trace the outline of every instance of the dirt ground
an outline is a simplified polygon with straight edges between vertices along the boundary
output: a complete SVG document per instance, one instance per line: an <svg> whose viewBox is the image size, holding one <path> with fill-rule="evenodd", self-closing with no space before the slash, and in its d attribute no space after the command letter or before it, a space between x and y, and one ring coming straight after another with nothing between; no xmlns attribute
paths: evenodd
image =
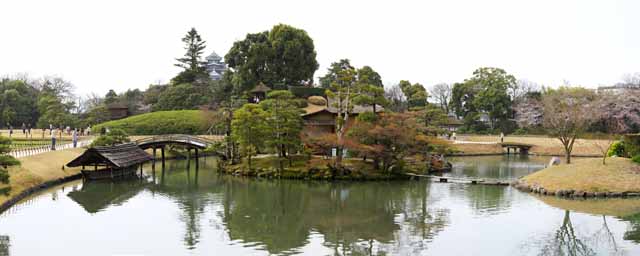
<svg viewBox="0 0 640 256"><path fill-rule="evenodd" d="M506 142L515 142L535 145L530 150L530 154L543 155L551 155L564 156L564 149L562 143L556 138L533 136L506 136L504 140ZM606 148L610 141L605 140L579 139L575 143L572 154L574 156L586 156L597 157L602 156L602 152L599 147ZM476 144L452 144L452 147L457 150L466 154L498 153L502 153L502 148L498 145ZM457 138L458 141L478 142L499 142L500 140L499 136L468 135L470 136L462 135Z"/></svg>

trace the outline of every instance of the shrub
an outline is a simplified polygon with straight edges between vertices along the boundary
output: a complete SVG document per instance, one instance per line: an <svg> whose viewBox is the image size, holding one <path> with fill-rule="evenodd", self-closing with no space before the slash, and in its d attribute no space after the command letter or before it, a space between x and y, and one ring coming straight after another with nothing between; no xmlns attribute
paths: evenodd
<svg viewBox="0 0 640 256"><path fill-rule="evenodd" d="M302 98L306 99L307 98L311 96L325 96L325 93L326 89L322 88L314 87L294 86L289 86L288 89L295 97Z"/></svg>
<svg viewBox="0 0 640 256"><path fill-rule="evenodd" d="M513 132L513 135L525 135L527 134L527 130L526 130L522 128L519 128Z"/></svg>
<svg viewBox="0 0 640 256"><path fill-rule="evenodd" d="M103 127L108 127L111 129L121 129L130 135L150 135L173 134L204 134L209 126L205 116L201 110L177 110L175 111L162 111L143 114L130 117L123 119L106 122L92 127L93 131L98 132Z"/></svg>
<svg viewBox="0 0 640 256"><path fill-rule="evenodd" d="M633 157L632 160L634 162L640 164L640 155L637 155Z"/></svg>
<svg viewBox="0 0 640 256"><path fill-rule="evenodd" d="M607 156L611 157L612 156L626 157L624 142L622 141L617 141L613 143L607 153Z"/></svg>
<svg viewBox="0 0 640 256"><path fill-rule="evenodd" d="M640 155L640 135L633 134L635 135L628 135L624 136L623 142L624 144L624 152L629 156L633 156Z"/></svg>
<svg viewBox="0 0 640 256"><path fill-rule="evenodd" d="M97 138L91 145L92 147L99 146L111 146L128 142L130 142L130 140L127 133L120 129L111 129L108 134L102 135Z"/></svg>
<svg viewBox="0 0 640 256"><path fill-rule="evenodd" d="M10 146L12 142L11 139L4 137L0 136L0 182L5 184L9 183L9 178L10 176L7 167L10 166L19 165L20 163L18 160L9 155L7 155L11 150Z"/></svg>

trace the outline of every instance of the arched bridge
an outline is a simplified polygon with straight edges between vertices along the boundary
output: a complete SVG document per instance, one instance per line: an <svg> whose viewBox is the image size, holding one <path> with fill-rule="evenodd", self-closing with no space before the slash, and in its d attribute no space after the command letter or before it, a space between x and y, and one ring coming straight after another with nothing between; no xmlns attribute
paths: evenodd
<svg viewBox="0 0 640 256"><path fill-rule="evenodd" d="M156 158L156 149L160 149L162 161L164 165L165 153L165 147L169 145L178 145L184 147L188 150L188 155L190 159L192 149L195 149L195 156L198 157L198 150L203 150L207 148L223 138L224 137L217 137L210 139L197 136L180 134L174 134L170 135L159 135L136 140L135 142L142 150L153 149L153 157ZM213 154L225 159L226 155L222 152L208 152L209 154Z"/></svg>
<svg viewBox="0 0 640 256"><path fill-rule="evenodd" d="M191 135L177 134L171 135L159 135L145 138L134 141L141 149L158 148L168 145L180 145L189 148L205 149L216 142L215 140L206 139L201 137Z"/></svg>

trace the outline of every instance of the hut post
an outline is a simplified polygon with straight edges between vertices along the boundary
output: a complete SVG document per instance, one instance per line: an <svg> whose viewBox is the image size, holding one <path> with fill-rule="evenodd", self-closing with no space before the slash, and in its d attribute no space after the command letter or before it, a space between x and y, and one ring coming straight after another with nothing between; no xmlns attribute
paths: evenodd
<svg viewBox="0 0 640 256"><path fill-rule="evenodd" d="M199 149L197 148L195 148L195 158L196 170L198 169L199 165Z"/></svg>

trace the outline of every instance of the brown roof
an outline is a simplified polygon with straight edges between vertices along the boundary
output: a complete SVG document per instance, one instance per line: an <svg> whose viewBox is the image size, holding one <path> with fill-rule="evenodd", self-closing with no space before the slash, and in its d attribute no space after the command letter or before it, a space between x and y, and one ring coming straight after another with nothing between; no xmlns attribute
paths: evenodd
<svg viewBox="0 0 640 256"><path fill-rule="evenodd" d="M81 155L67 164L67 167L89 166L95 164L104 164L116 168L123 168L132 166L152 160L153 157L133 143L127 143L114 146L94 147L87 150Z"/></svg>
<svg viewBox="0 0 640 256"><path fill-rule="evenodd" d="M268 86L265 85L261 82L253 88L250 92L267 92L271 90Z"/></svg>
<svg viewBox="0 0 640 256"><path fill-rule="evenodd" d="M310 103L304 108L305 112L304 116L314 114L319 112L326 111L334 114L338 113L338 109L334 105L336 104L334 100L330 98L328 100L328 106L315 105ZM358 105L354 105L350 113L354 114L358 114L374 110L373 109L372 106ZM380 105L376 105L376 113L384 112L384 108Z"/></svg>

